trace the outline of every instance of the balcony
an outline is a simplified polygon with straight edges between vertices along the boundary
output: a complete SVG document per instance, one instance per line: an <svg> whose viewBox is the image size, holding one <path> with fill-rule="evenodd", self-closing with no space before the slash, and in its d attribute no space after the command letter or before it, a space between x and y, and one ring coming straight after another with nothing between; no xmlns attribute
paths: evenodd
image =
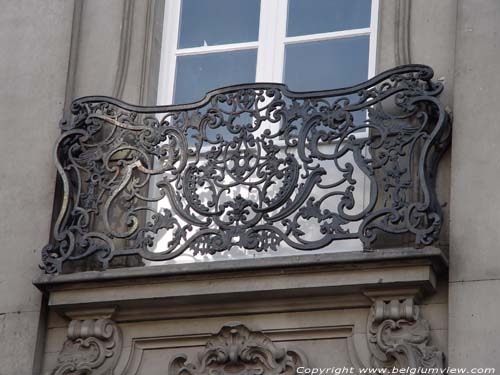
<svg viewBox="0 0 500 375"><path fill-rule="evenodd" d="M447 113L437 98L444 87L433 80L433 69L422 65L408 65L392 69L354 87L314 92L294 93L281 84L260 83L232 86L211 91L199 102L183 105L144 107L131 105L109 97L96 96L77 99L72 103L72 117L61 122L62 132L55 149L55 162L58 170L60 195L50 243L42 250L42 267L48 275L121 267L173 263L185 256L194 259L244 257L344 250L374 251L399 242L419 248L433 244L438 238L444 217L436 196L435 184L438 162L449 144L451 124Z"/></svg>

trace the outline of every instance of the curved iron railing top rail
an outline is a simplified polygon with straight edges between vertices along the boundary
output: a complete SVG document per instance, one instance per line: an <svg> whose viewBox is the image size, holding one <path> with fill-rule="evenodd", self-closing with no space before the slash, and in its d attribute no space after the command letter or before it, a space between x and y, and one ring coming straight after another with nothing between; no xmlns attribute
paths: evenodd
<svg viewBox="0 0 500 375"><path fill-rule="evenodd" d="M406 65L387 71L362 84L337 90L297 93L280 84L261 83L232 86L209 92L203 100L192 104L149 107L134 106L112 98L99 96L76 99L72 105L72 117L62 122L63 132L57 143L54 155L63 193L51 243L43 249L43 267L48 274L62 272L65 263L90 257L98 260L104 269L114 257L136 255L149 260L170 260L189 250L195 254L213 254L236 248L257 251L279 250L282 246L298 250L312 250L326 247L335 240L360 239L367 249L374 243L379 232L413 235L416 245L431 244L438 236L443 216L434 191L435 172L440 156L448 144L450 126L447 114L436 98L442 90L442 84L432 81L433 69L422 65ZM160 248L153 243L160 234L169 240Z"/></svg>

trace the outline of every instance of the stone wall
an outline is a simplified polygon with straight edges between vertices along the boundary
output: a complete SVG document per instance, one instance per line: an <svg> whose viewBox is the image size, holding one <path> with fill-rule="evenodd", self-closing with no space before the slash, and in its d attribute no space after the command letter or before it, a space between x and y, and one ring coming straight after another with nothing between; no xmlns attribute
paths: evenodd
<svg viewBox="0 0 500 375"><path fill-rule="evenodd" d="M52 206L55 183L55 171L52 160L52 148L59 134L58 123L62 115L64 103L73 9L73 0L3 0L0 15L0 103L1 123L0 146L0 204L2 215L0 222L1 253L0 270L0 374L5 375L31 374L38 340L42 344L45 329L41 312L42 295L31 283L39 272L40 246L48 240L52 214Z"/></svg>
<svg viewBox="0 0 500 375"><path fill-rule="evenodd" d="M497 101L500 96L500 77L498 70L500 63L499 35L500 31L500 1L460 1L458 5L454 85L454 118L451 181L450 283L449 287L450 363L456 366L478 367L484 366L500 368L500 355L499 347L500 321L497 317L500 283L500 263L498 226L500 207L498 188L500 181L500 130Z"/></svg>

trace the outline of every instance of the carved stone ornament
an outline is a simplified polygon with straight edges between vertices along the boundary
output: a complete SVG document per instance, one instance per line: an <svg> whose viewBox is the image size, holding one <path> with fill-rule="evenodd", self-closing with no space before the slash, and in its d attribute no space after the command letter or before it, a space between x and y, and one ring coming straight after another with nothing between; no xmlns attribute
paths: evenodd
<svg viewBox="0 0 500 375"><path fill-rule="evenodd" d="M261 332L253 332L241 323L227 324L215 335L208 340L205 347L198 355L195 363L187 363L187 357L184 353L176 356L170 361L168 375L198 375L205 374L222 375L226 374L237 375L295 374L297 368L303 366L307 367L307 361L301 353L276 346L268 337Z"/></svg>
<svg viewBox="0 0 500 375"><path fill-rule="evenodd" d="M388 301L380 299L375 301L368 320L368 342L371 353L371 366L377 368L407 367L414 368L443 368L444 354L435 347L430 345L430 326L427 320L422 318L418 307L411 298L401 300L395 299Z"/></svg>
<svg viewBox="0 0 500 375"><path fill-rule="evenodd" d="M74 320L69 323L67 338L58 357L58 364L52 373L54 375L111 375L120 355L122 346L122 338L120 329L112 320L106 319L93 319L89 320Z"/></svg>

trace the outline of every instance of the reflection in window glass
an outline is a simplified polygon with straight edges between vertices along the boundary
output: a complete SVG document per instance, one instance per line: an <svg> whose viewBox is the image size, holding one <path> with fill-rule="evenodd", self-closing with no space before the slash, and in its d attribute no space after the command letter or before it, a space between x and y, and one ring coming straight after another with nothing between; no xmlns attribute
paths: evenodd
<svg viewBox="0 0 500 375"><path fill-rule="evenodd" d="M287 45L285 51L284 81L292 91L310 91L344 87L360 83L366 80L368 75L369 36L364 36L347 38Z"/></svg>
<svg viewBox="0 0 500 375"><path fill-rule="evenodd" d="M260 0L183 0L181 10L180 29L178 47L183 48L198 47L206 45L210 46L214 45L258 41L260 6Z"/></svg>
<svg viewBox="0 0 500 375"><path fill-rule="evenodd" d="M249 50L232 51L226 52L184 56L178 56L177 61L174 95L174 103L188 103L202 99L208 91L224 86L240 83L255 82L257 51L255 48Z"/></svg>
<svg viewBox="0 0 500 375"><path fill-rule="evenodd" d="M370 26L371 8L371 0L289 0L288 11L288 15L287 36L295 36L338 31L350 29L365 28Z"/></svg>

